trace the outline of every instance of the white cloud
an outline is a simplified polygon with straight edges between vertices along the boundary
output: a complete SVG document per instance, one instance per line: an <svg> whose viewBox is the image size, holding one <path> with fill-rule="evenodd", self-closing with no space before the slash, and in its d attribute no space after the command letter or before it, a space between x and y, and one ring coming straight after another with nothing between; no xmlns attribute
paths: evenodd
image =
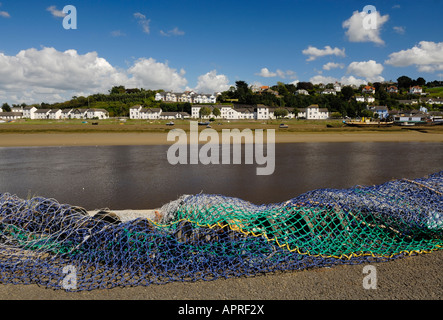
<svg viewBox="0 0 443 320"><path fill-rule="evenodd" d="M144 33L150 34L150 19L147 19L145 15L144 15L139 12L137 12L132 15L138 20L139 25L142 27Z"/></svg>
<svg viewBox="0 0 443 320"><path fill-rule="evenodd" d="M373 42L382 46L385 42L380 38L380 32L383 26L389 19L389 15L381 16L378 10L373 13L368 13L364 12L354 11L351 17L347 20L343 22L342 27L348 30L344 33L346 34L350 42Z"/></svg>
<svg viewBox="0 0 443 320"><path fill-rule="evenodd" d="M184 70L177 71L169 67L167 63L162 63L150 58L137 59L128 70L119 70L95 52L89 52L85 54L80 54L75 50L59 51L53 48L44 48L40 50L32 48L20 51L16 56L10 56L0 53L0 97L4 100L14 103L56 102L68 99L75 95L86 95L96 93L106 93L112 86L121 85L128 87L141 87L149 89L181 90L187 83Z"/></svg>
<svg viewBox="0 0 443 320"><path fill-rule="evenodd" d="M370 61L353 62L349 65L347 69L347 73L354 74L359 77L363 77L369 82L384 81L384 78L380 76L384 68L382 64L380 64L373 60L368 60Z"/></svg>
<svg viewBox="0 0 443 320"><path fill-rule="evenodd" d="M187 80L184 78L185 72L182 68L180 71L169 67L167 63L158 62L152 58L142 58L137 60L133 66L128 69L128 73L133 76L130 82L131 85L137 87L142 87L152 89L179 90L187 85Z"/></svg>
<svg viewBox="0 0 443 320"><path fill-rule="evenodd" d="M317 75L313 77L309 79L309 81L314 84L321 84L319 83L325 84L338 82L338 79L334 77L329 76Z"/></svg>
<svg viewBox="0 0 443 320"><path fill-rule="evenodd" d="M345 57L345 49L340 49L336 47L334 48L329 47L331 46L325 46L324 49L319 49L315 47L311 46L308 46L308 48L303 50L302 53L309 56L307 60L308 61L312 61L320 57L328 55L333 55L338 56Z"/></svg>
<svg viewBox="0 0 443 320"><path fill-rule="evenodd" d="M211 93L224 91L228 90L230 86L229 84L229 80L226 76L221 74L217 75L216 69L198 77L198 82L196 87L194 90L201 93Z"/></svg>
<svg viewBox="0 0 443 320"><path fill-rule="evenodd" d="M10 14L8 12L4 11L0 11L0 17L2 17L9 18L10 16Z"/></svg>
<svg viewBox="0 0 443 320"><path fill-rule="evenodd" d="M287 77L291 79L295 79L296 77L295 72L291 70L287 70L285 71L278 69L274 72L272 72L267 68L262 68L259 73L255 73L255 75L267 78L272 77L277 77L277 76L284 79Z"/></svg>
<svg viewBox="0 0 443 320"><path fill-rule="evenodd" d="M405 30L406 28L402 26L394 26L393 29L396 33L400 34L404 34L405 32Z"/></svg>
<svg viewBox="0 0 443 320"><path fill-rule="evenodd" d="M276 77L277 75L277 73L275 72L270 72L268 68L262 68L260 72L255 74L256 75L267 78L270 77Z"/></svg>
<svg viewBox="0 0 443 320"><path fill-rule="evenodd" d="M354 85L358 86L362 84L367 84L367 81L360 79L356 78L353 76L346 77L346 76L341 77L340 79L338 78L327 76L317 75L313 77L309 79L309 81L314 84L321 84L319 83L326 84L338 82L342 84L343 85Z"/></svg>
<svg viewBox="0 0 443 320"><path fill-rule="evenodd" d="M46 10L50 12L54 17L56 17L61 18L59 17L64 17L67 15L61 10L56 9L56 6L52 5L53 6L48 7Z"/></svg>
<svg viewBox="0 0 443 320"><path fill-rule="evenodd" d="M443 70L443 42L438 42L440 43L426 41L422 41L417 45L410 49L398 51L390 54L389 59L385 61L385 63L396 67L405 67L415 65L420 72L432 72L436 71Z"/></svg>
<svg viewBox="0 0 443 320"><path fill-rule="evenodd" d="M338 68L342 69L344 68L344 64L340 63L328 62L330 63L328 63L324 65L323 64L323 69L328 71L332 69Z"/></svg>
<svg viewBox="0 0 443 320"><path fill-rule="evenodd" d="M181 36L185 34L185 32L181 30L177 27L173 28L173 29L166 32L162 30L160 30L160 34L163 36Z"/></svg>

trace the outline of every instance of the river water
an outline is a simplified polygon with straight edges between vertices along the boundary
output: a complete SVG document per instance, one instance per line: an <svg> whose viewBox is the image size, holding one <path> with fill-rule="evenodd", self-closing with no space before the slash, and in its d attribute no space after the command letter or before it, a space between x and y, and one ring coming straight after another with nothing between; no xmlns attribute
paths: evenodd
<svg viewBox="0 0 443 320"><path fill-rule="evenodd" d="M0 193L11 193L23 198L41 196L55 199L61 203L81 206L89 210L102 208L121 209L149 209L156 208L184 194L209 193L237 197L258 204L285 201L307 191L322 188L347 188L357 185L369 185L383 183L392 179L403 178L413 179L443 170L443 144L414 142L406 143L365 143L311 143L277 144L275 148L275 170L272 175L262 176L256 175L257 164L215 165L211 164L171 165L167 159L168 146L109 146L87 147L36 147L0 148Z"/></svg>

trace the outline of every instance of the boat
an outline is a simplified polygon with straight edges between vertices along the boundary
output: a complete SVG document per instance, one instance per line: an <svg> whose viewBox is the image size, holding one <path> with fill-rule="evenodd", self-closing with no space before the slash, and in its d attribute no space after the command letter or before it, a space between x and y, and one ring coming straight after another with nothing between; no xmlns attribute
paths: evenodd
<svg viewBox="0 0 443 320"><path fill-rule="evenodd" d="M342 122L347 126L356 127L389 127L393 125L394 123L395 122L391 122L371 121L367 121L369 120L363 121L346 121L346 120Z"/></svg>
<svg viewBox="0 0 443 320"><path fill-rule="evenodd" d="M415 126L415 123L411 122L406 122L408 121L401 123L400 122L400 126Z"/></svg>
<svg viewBox="0 0 443 320"><path fill-rule="evenodd" d="M171 126L175 125L173 121L166 123L167 126Z"/></svg>
<svg viewBox="0 0 443 320"><path fill-rule="evenodd" d="M198 125L205 126L207 126L211 123L209 122L198 122Z"/></svg>
<svg viewBox="0 0 443 320"><path fill-rule="evenodd" d="M287 125L283 123L279 125L279 128L288 128L288 125Z"/></svg>

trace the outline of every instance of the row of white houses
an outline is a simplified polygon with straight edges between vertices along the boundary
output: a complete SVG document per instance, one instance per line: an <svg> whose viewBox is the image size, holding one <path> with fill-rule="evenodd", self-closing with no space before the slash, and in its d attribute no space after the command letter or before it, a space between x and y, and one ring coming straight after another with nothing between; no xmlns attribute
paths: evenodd
<svg viewBox="0 0 443 320"><path fill-rule="evenodd" d="M11 109L11 112L3 112L3 110L0 110L0 118L7 120L14 120L23 118L32 119L51 119L55 120L62 119L109 119L109 114L108 110L95 108L85 109L80 108L78 109L38 109L32 105L27 107L15 107Z"/></svg>
<svg viewBox="0 0 443 320"><path fill-rule="evenodd" d="M191 108L191 115L185 112L164 112L159 108L144 108L139 105L130 108L130 119L143 119L147 120L166 119L185 119L189 118L198 119L200 118L205 119L215 118L215 119L238 120L248 119L253 120L264 120L275 119L277 118L274 113L275 110L281 108L273 108L263 105L252 106L250 105L215 105L193 105ZM329 111L325 108L321 108L317 105L312 105L306 108L300 109L297 115L294 113L292 108L285 108L288 114L287 114L286 118L302 118L316 120L329 119ZM200 111L202 107L206 107L210 110L210 114L205 116L200 116ZM214 111L216 108L220 111L220 115L214 115Z"/></svg>
<svg viewBox="0 0 443 320"><path fill-rule="evenodd" d="M222 93L206 94L198 94L192 91L185 91L187 92L180 93L166 92L162 92L156 93L155 97L155 101L174 102L186 102L195 104L199 103L200 104L215 104L217 96Z"/></svg>
<svg viewBox="0 0 443 320"><path fill-rule="evenodd" d="M302 118L316 120L323 120L329 118L329 111L325 108L321 108L317 105L312 105L306 108L299 109L298 114L295 114L293 108L274 108L259 104L256 106L245 106L233 107L232 105L210 106L206 106L211 110L211 114L201 118L208 119L213 117L216 118L234 120L248 119L255 120L266 120L275 119L278 117L273 113L278 109L286 109L288 114L284 117L291 119L298 118ZM198 105L200 106L192 106L192 118L200 118L200 109L204 106ZM220 110L220 116L214 116L213 112L216 107Z"/></svg>
<svg viewBox="0 0 443 320"><path fill-rule="evenodd" d="M144 108L140 105L137 105L130 108L130 114L129 112L130 119L156 120L162 120L185 119L191 118L187 112L163 112L161 108Z"/></svg>

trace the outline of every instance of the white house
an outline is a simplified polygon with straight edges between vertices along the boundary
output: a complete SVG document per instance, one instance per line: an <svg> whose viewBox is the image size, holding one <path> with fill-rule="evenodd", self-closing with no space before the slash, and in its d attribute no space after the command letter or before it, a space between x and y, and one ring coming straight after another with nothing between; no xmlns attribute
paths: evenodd
<svg viewBox="0 0 443 320"><path fill-rule="evenodd" d="M56 109L51 109L48 115L49 120L50 119L54 119L53 120L59 119L61 118L61 114L62 110L60 109L54 110Z"/></svg>
<svg viewBox="0 0 443 320"><path fill-rule="evenodd" d="M358 102L364 102L371 103L375 102L375 98L372 96L356 96L355 99Z"/></svg>
<svg viewBox="0 0 443 320"><path fill-rule="evenodd" d="M22 113L20 112L2 112L4 111L0 112L0 119L7 120L14 120L21 119L22 117Z"/></svg>
<svg viewBox="0 0 443 320"><path fill-rule="evenodd" d="M24 107L20 106L16 107L12 107L11 109L11 112L23 113L23 111Z"/></svg>
<svg viewBox="0 0 443 320"><path fill-rule="evenodd" d="M398 93L398 88L395 86L388 86L390 87L386 87L388 88L386 89L388 93Z"/></svg>
<svg viewBox="0 0 443 320"><path fill-rule="evenodd" d="M138 118L131 118L134 119L144 119L151 120L160 119L161 117L162 112L161 108L142 108L139 112Z"/></svg>
<svg viewBox="0 0 443 320"><path fill-rule="evenodd" d="M303 89L298 89L296 92L297 95L309 95L309 92L307 90Z"/></svg>
<svg viewBox="0 0 443 320"><path fill-rule="evenodd" d="M91 108L93 109L88 109L86 113L86 118L89 119L108 119L109 117L109 113L107 110L98 108Z"/></svg>
<svg viewBox="0 0 443 320"><path fill-rule="evenodd" d="M321 94L329 94L336 95L336 91L333 89L326 89L322 91Z"/></svg>
<svg viewBox="0 0 443 320"><path fill-rule="evenodd" d="M422 94L423 92L422 88L419 86L412 86L411 88L410 86L409 93L412 94Z"/></svg>
<svg viewBox="0 0 443 320"><path fill-rule="evenodd" d="M28 106L23 108L23 118L34 119L35 119L35 113L38 109L36 107L32 106Z"/></svg>
<svg viewBox="0 0 443 320"><path fill-rule="evenodd" d="M181 116L177 114L179 113L177 112L162 112L160 116L160 119L167 120L171 120L176 119Z"/></svg>
<svg viewBox="0 0 443 320"><path fill-rule="evenodd" d="M300 109L298 114L298 118L305 118L311 120L321 120L328 119L329 117L329 113L328 109L324 108L319 108L319 106L317 105L310 105L309 107L302 109Z"/></svg>
<svg viewBox="0 0 443 320"><path fill-rule="evenodd" d="M267 106L260 104L256 106L256 119L259 120L266 120L270 118L269 109Z"/></svg>
<svg viewBox="0 0 443 320"><path fill-rule="evenodd" d="M141 105L137 105L132 107L129 109L129 115L130 119L141 119L140 112L143 108ZM156 93L159 94L161 93Z"/></svg>
<svg viewBox="0 0 443 320"><path fill-rule="evenodd" d="M60 118L63 119L71 119L72 117L72 115L73 109L63 109L61 112Z"/></svg>
<svg viewBox="0 0 443 320"><path fill-rule="evenodd" d="M364 86L362 90L362 93L373 94L375 94L375 87L369 86Z"/></svg>
<svg viewBox="0 0 443 320"><path fill-rule="evenodd" d="M87 117L87 109L83 109L81 108L79 109L74 109L74 110L71 114L73 119L86 119Z"/></svg>
<svg viewBox="0 0 443 320"><path fill-rule="evenodd" d="M367 107L367 109L372 111L375 113L373 114L378 114L378 118L381 119L387 118L389 115L389 109L386 107L388 106L370 106L372 107Z"/></svg>
<svg viewBox="0 0 443 320"><path fill-rule="evenodd" d="M399 113L396 115L394 115L394 122L397 123L412 123L416 124L421 123L425 123L426 121L427 115L421 112L417 112L411 111L407 113Z"/></svg>
<svg viewBox="0 0 443 320"><path fill-rule="evenodd" d="M337 92L341 92L342 87L340 83L336 82L335 83L333 86L334 90Z"/></svg>
<svg viewBox="0 0 443 320"><path fill-rule="evenodd" d="M39 109L34 112L35 119L47 119L49 118L49 114L51 111L51 109Z"/></svg>

